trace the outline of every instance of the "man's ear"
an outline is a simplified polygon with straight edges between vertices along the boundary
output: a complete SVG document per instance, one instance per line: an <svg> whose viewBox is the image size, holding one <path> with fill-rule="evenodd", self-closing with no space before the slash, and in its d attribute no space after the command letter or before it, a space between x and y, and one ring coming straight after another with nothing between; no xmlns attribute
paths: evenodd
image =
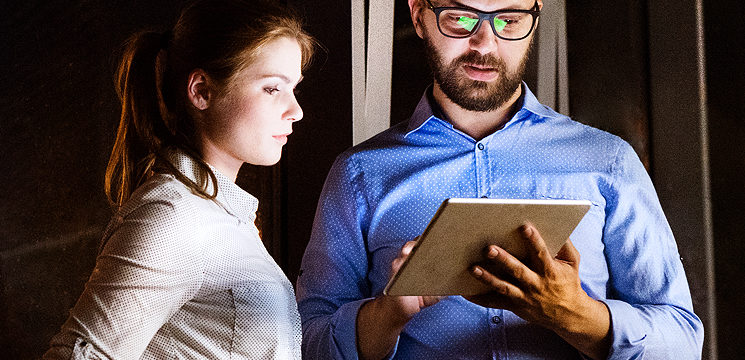
<svg viewBox="0 0 745 360"><path fill-rule="evenodd" d="M187 96L192 105L197 109L204 110L209 107L212 95L211 84L211 80L205 71L201 69L195 69L189 74L187 86Z"/></svg>
<svg viewBox="0 0 745 360"><path fill-rule="evenodd" d="M412 22L415 30L417 34L420 38L423 38L423 25L421 19L423 8L422 0L408 0L408 5L409 5Z"/></svg>

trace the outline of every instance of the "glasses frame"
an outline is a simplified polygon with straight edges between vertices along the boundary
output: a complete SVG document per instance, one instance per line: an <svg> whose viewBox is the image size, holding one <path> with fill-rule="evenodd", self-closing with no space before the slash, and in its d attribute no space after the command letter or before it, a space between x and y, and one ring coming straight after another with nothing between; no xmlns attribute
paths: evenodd
<svg viewBox="0 0 745 360"><path fill-rule="evenodd" d="M537 20L540 15L540 11L537 0L535 2L532 8L528 10L522 9L509 9L499 10L492 12L484 12L470 8L454 7L434 7L430 0L427 0L428 8L435 13L438 29L443 36L460 39L469 37L476 33L480 28L482 22L487 21L489 22L495 36L503 40L510 41L517 41L525 39L533 32ZM477 14L479 19L476 25L470 32L469 34L462 36L456 36L445 34L440 26L439 18L441 13L446 10L457 10L471 12ZM500 36L497 31L494 24L494 18L498 15L505 13L521 13L530 14L532 17L532 21L531 28L525 36L513 39Z"/></svg>

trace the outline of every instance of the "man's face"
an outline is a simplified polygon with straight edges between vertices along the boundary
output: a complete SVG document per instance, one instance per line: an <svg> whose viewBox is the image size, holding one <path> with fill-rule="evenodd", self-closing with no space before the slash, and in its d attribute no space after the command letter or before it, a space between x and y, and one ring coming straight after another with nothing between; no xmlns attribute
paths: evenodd
<svg viewBox="0 0 745 360"><path fill-rule="evenodd" d="M427 58L434 75L436 84L449 99L464 109L479 112L495 110L505 104L518 90L524 74L532 43L533 33L526 39L515 41L502 40L496 37L487 23L482 23L478 31L468 38L458 39L445 37L438 31L435 13L424 6L418 10L421 21L420 37L424 38ZM459 1L435 0L433 6L452 6L467 7L486 12L508 9L530 9L535 2L531 0L509 1L499 0L463 0Z"/></svg>

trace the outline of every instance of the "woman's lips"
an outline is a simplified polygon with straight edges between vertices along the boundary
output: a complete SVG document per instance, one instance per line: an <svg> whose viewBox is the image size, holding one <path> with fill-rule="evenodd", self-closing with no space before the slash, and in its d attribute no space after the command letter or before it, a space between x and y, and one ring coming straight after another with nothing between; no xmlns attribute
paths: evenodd
<svg viewBox="0 0 745 360"><path fill-rule="evenodd" d="M288 134L276 135L272 136L276 141L283 145L287 143L287 138L290 134L291 133L286 133Z"/></svg>
<svg viewBox="0 0 745 360"><path fill-rule="evenodd" d="M499 73L495 68L475 66L476 65L464 65L464 69L466 73L471 79L479 81L493 81L498 77Z"/></svg>

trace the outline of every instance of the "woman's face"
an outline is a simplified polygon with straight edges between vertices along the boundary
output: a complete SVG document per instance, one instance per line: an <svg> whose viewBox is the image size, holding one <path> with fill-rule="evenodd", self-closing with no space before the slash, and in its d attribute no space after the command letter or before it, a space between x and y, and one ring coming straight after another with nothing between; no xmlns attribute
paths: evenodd
<svg viewBox="0 0 745 360"><path fill-rule="evenodd" d="M291 132L293 122L301 119L303 114L294 94L294 88L302 78L301 69L301 50L297 42L290 38L278 38L264 45L253 63L238 73L233 82L228 85L228 89L217 97L204 112L204 116L200 128L200 135L204 160L226 175L234 178L243 162L258 165L272 165L277 163L281 156L282 148Z"/></svg>

